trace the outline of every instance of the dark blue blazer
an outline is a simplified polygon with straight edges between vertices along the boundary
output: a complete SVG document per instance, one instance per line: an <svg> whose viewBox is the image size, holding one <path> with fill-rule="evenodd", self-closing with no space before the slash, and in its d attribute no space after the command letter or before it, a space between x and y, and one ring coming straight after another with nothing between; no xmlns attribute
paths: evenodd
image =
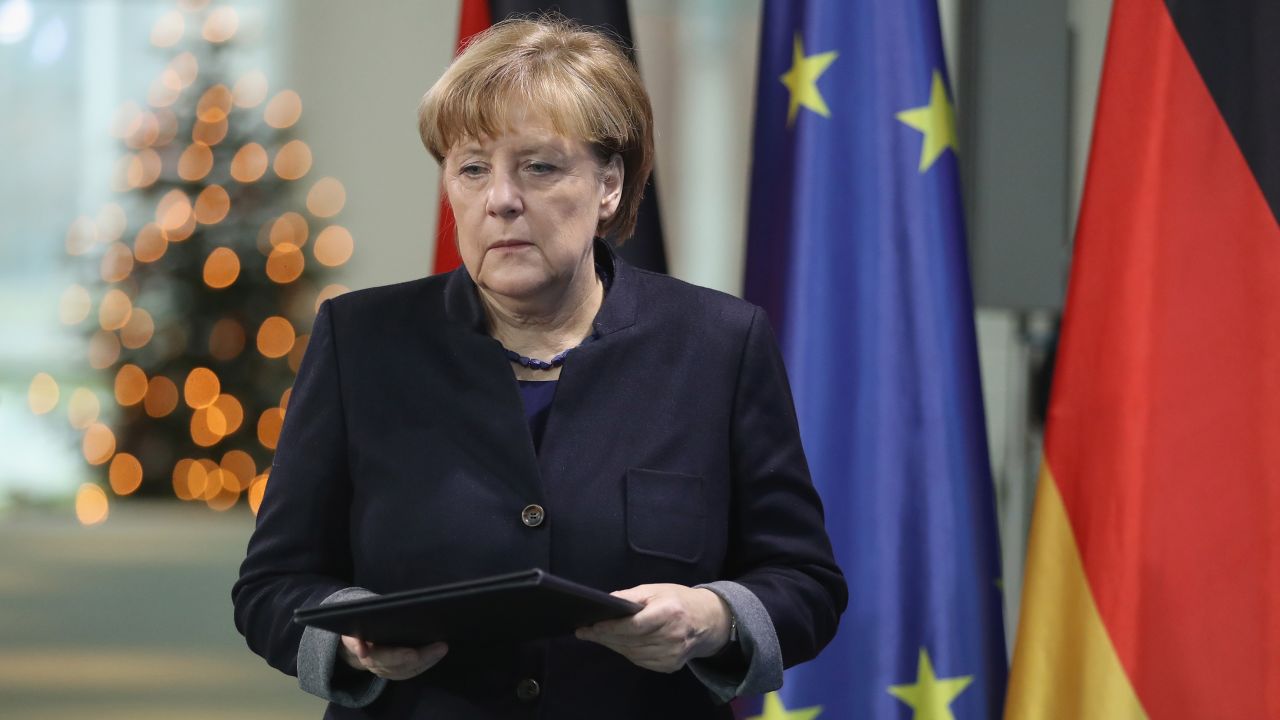
<svg viewBox="0 0 1280 720"><path fill-rule="evenodd" d="M821 503L810 481L782 359L763 310L731 296L630 267L598 243L597 261L612 266L613 281L595 321L596 339L571 352L564 364L540 451L535 453L516 381L501 346L484 332L484 315L474 284L465 271L346 294L322 304L292 394L267 487L234 594L236 624L253 650L285 673L295 674L301 627L292 623L293 612L352 585L384 593L534 567L607 591L648 583L738 582L756 594L773 620L786 666L813 658L833 636L848 595L824 528ZM358 710L329 705L330 718L729 718L687 669L669 675L641 669L601 646L566 637L477 652L455 646L440 664L415 679L391 683L375 703ZM543 692L528 703L514 692L522 678L537 678ZM545 507L545 522L527 527L521 509L535 503Z"/></svg>

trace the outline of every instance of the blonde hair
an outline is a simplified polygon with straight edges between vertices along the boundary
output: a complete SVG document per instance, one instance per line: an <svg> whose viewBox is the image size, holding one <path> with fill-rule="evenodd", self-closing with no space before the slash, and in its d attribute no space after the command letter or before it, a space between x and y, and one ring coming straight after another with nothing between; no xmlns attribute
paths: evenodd
<svg viewBox="0 0 1280 720"><path fill-rule="evenodd" d="M419 130L425 147L442 164L449 149L464 138L499 134L508 129L510 111L527 108L544 113L558 134L590 143L602 165L616 154L621 157L624 169L623 186L617 211L598 225L597 234L623 241L633 234L643 192L653 165L653 123L651 106L637 70L619 43L603 33L555 15L503 20L475 36L423 98L419 108Z"/></svg>

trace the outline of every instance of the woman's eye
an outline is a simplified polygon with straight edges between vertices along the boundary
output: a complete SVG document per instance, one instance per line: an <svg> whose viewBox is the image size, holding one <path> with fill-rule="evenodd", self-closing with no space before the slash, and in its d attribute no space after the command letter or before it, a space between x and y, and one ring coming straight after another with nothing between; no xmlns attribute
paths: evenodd
<svg viewBox="0 0 1280 720"><path fill-rule="evenodd" d="M477 164L468 164L463 166L459 170L459 174L465 177L477 177L483 175L486 169L482 166Z"/></svg>
<svg viewBox="0 0 1280 720"><path fill-rule="evenodd" d="M557 169L553 165L542 162L531 162L526 165L526 169L533 174L538 175L550 173Z"/></svg>

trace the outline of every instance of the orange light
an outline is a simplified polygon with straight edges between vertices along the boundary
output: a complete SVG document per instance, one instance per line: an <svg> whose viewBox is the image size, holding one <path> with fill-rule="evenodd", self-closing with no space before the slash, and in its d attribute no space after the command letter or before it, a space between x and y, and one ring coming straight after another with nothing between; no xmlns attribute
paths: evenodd
<svg viewBox="0 0 1280 720"><path fill-rule="evenodd" d="M296 341L288 356L288 365L293 372L297 373L305 353L306 347L309 341L309 334L303 334L298 336Z"/></svg>
<svg viewBox="0 0 1280 720"><path fill-rule="evenodd" d="M208 481L208 470L203 461L194 460L189 464L185 465L185 474L181 480L185 483L184 492L178 496L191 500L199 499L206 489ZM178 480L175 476L175 491Z"/></svg>
<svg viewBox="0 0 1280 720"><path fill-rule="evenodd" d="M227 247L218 247L213 250L206 259L203 270L203 277L205 284L214 289L221 289L230 286L238 277L240 270L240 260L234 251Z"/></svg>
<svg viewBox="0 0 1280 720"><path fill-rule="evenodd" d="M182 14L175 10L166 13L159 18L153 26L150 37L151 43L158 47L170 47L180 42L185 30L185 23Z"/></svg>
<svg viewBox="0 0 1280 720"><path fill-rule="evenodd" d="M251 455L242 450L231 450L224 454L220 466L229 476L224 478L229 486L238 491L242 491L248 489L256 475L256 465ZM234 481L234 486L230 485Z"/></svg>
<svg viewBox="0 0 1280 720"><path fill-rule="evenodd" d="M135 258L140 262L148 263L153 262L163 257L167 249L168 241L165 231L153 223L147 223L139 231L135 238L134 251Z"/></svg>
<svg viewBox="0 0 1280 720"><path fill-rule="evenodd" d="M222 318L216 322L210 334L209 341L210 354L220 361L227 361L233 359L243 351L246 339L243 327L238 321L232 318Z"/></svg>
<svg viewBox="0 0 1280 720"><path fill-rule="evenodd" d="M230 40L235 34L238 28L239 22L238 16L234 9L228 6L220 6L211 11L205 21L202 31L203 38L210 43L217 44Z"/></svg>
<svg viewBox="0 0 1280 720"><path fill-rule="evenodd" d="M203 447L209 447L220 441L226 434L227 423L222 411L212 405L195 410L190 421L190 432L193 442Z"/></svg>
<svg viewBox="0 0 1280 720"><path fill-rule="evenodd" d="M62 295L59 304L59 318L62 323L68 325L79 324L87 317L91 307L91 300L87 289L77 284L73 284L66 289Z"/></svg>
<svg viewBox="0 0 1280 720"><path fill-rule="evenodd" d="M40 372L35 375L28 388L28 406L34 414L46 414L56 408L60 394L58 385L54 378L46 373Z"/></svg>
<svg viewBox="0 0 1280 720"><path fill-rule="evenodd" d="M197 197L194 208L195 218L202 224L208 225L215 224L223 220L230 211L230 199L226 190L221 186L216 184L205 187Z"/></svg>
<svg viewBox="0 0 1280 720"><path fill-rule="evenodd" d="M306 205L309 211L317 217L327 218L336 215L344 207L346 198L345 189L340 181L332 177L324 177L315 183L307 194Z"/></svg>
<svg viewBox="0 0 1280 720"><path fill-rule="evenodd" d="M121 350L120 342L115 333L105 330L98 330L91 336L88 347L88 359L91 367L95 369L106 369L115 363L119 357Z"/></svg>
<svg viewBox="0 0 1280 720"><path fill-rule="evenodd" d="M190 200L182 190L174 189L165 194L158 203L155 217L156 223L161 229L170 233L170 241L175 240L171 232L181 228L191 220L192 210ZM205 146L204 151L209 150ZM196 153L202 152L197 149ZM195 145L191 147L199 147Z"/></svg>
<svg viewBox="0 0 1280 720"><path fill-rule="evenodd" d="M86 428L82 443L82 453L87 462L93 465L100 465L105 463L115 454L116 442L114 434L107 425L95 421Z"/></svg>
<svg viewBox="0 0 1280 720"><path fill-rule="evenodd" d="M287 243L281 243L272 249L266 264L266 272L269 279L278 284L287 284L301 276L305 265L305 257L299 248L295 245Z"/></svg>
<svg viewBox="0 0 1280 720"><path fill-rule="evenodd" d="M217 84L207 89L198 101L196 112L197 118L206 122L217 122L226 118L232 106L232 93L224 84Z"/></svg>
<svg viewBox="0 0 1280 720"><path fill-rule="evenodd" d="M98 228L94 220L86 216L79 216L71 225L66 236L65 245L68 255L81 255L89 251L98 242Z"/></svg>
<svg viewBox="0 0 1280 720"><path fill-rule="evenodd" d="M105 295L99 306L99 323L103 330L117 330L125 326L128 321L133 308L132 303L127 295L119 289L111 289Z"/></svg>
<svg viewBox="0 0 1280 720"><path fill-rule="evenodd" d="M193 233L197 225L194 211L186 214L186 218L182 225L176 228L167 229L166 232L168 238L171 243L175 243L183 241L189 238Z"/></svg>
<svg viewBox="0 0 1280 720"><path fill-rule="evenodd" d="M144 309L135 307L127 323L120 331L120 341L125 348L136 349L143 347L150 341L154 333L154 321L149 312Z"/></svg>
<svg viewBox="0 0 1280 720"><path fill-rule="evenodd" d="M113 457L109 469L109 481L113 492L120 496L125 496L133 493L139 488L143 478L143 474L141 464L135 456L127 453L118 453Z"/></svg>
<svg viewBox="0 0 1280 720"><path fill-rule="evenodd" d="M216 495L222 489L224 474L218 464L208 458L196 460L197 465L201 467L205 474L205 482L203 487L199 493L195 493L198 499L207 501Z"/></svg>
<svg viewBox="0 0 1280 720"><path fill-rule="evenodd" d="M144 409L148 416L155 418L167 416L176 408L178 401L178 391L175 383L166 376L155 376L150 379L144 401Z"/></svg>
<svg viewBox="0 0 1280 720"><path fill-rule="evenodd" d="M277 152L273 166L274 170L279 177L286 180L296 180L306 175L310 170L312 163L312 156L309 147L302 140L294 140L287 143Z"/></svg>
<svg viewBox="0 0 1280 720"><path fill-rule="evenodd" d="M206 499L206 503L209 508L215 511L222 512L234 507L241 494L234 488L228 487L224 484L216 495L211 498ZM228 474L223 471L219 471L223 478L224 483L229 479Z"/></svg>
<svg viewBox="0 0 1280 720"><path fill-rule="evenodd" d="M117 372L114 384L114 392L117 402L122 406L133 406L143 401L147 393L149 383L145 373L139 366L132 364L124 364Z"/></svg>
<svg viewBox="0 0 1280 720"><path fill-rule="evenodd" d="M287 128L295 124L300 117L302 110L301 100L297 93L292 90L284 90L277 94L268 104L264 112L264 121L271 127L279 129Z"/></svg>
<svg viewBox="0 0 1280 720"><path fill-rule="evenodd" d="M82 525L89 526L99 524L105 521L109 514L109 504L106 493L99 487L93 484L85 483L80 486L76 494L75 511L77 519Z"/></svg>
<svg viewBox="0 0 1280 720"><path fill-rule="evenodd" d="M270 472L267 471L257 477L250 485L248 493L248 500L251 511L255 516L258 514L268 481Z"/></svg>
<svg viewBox="0 0 1280 720"><path fill-rule="evenodd" d="M294 328L288 320L279 316L272 316L263 321L257 333L257 349L265 356L269 358L278 358L286 355L293 346L296 339Z"/></svg>
<svg viewBox="0 0 1280 720"><path fill-rule="evenodd" d="M220 392L220 383L218 377L209 368L197 367L190 371L184 384L183 395L187 405L196 409L210 407Z"/></svg>
<svg viewBox="0 0 1280 720"><path fill-rule="evenodd" d="M267 152L260 144L252 142L242 147L232 159L230 171L232 178L242 183L251 183L262 177L269 164Z"/></svg>
<svg viewBox="0 0 1280 720"><path fill-rule="evenodd" d="M73 390L68 405L68 421L73 428L85 430L98 419L100 411L100 403L95 393L84 387Z"/></svg>
<svg viewBox="0 0 1280 720"><path fill-rule="evenodd" d="M196 120L192 130L192 141L200 142L210 146L216 145L224 139L228 131L228 121L226 117L212 123L201 120Z"/></svg>
<svg viewBox="0 0 1280 720"><path fill-rule="evenodd" d="M175 138L178 130L178 121L176 115L171 109L165 108L160 108L152 112L157 119L159 130L154 146L159 147L165 146ZM156 167L157 174L159 171L159 164Z"/></svg>
<svg viewBox="0 0 1280 720"><path fill-rule="evenodd" d="M169 67L174 73L179 83L179 88L185 88L191 85L197 76L199 64L195 56L190 52L183 52L178 55L170 62Z"/></svg>
<svg viewBox="0 0 1280 720"><path fill-rule="evenodd" d="M177 168L179 176L184 180L195 181L202 179L209 173L213 165L213 155L209 146L202 142L194 142L186 148L179 159ZM180 225L181 222L171 225L161 222L162 226L168 227Z"/></svg>
<svg viewBox="0 0 1280 720"><path fill-rule="evenodd" d="M244 412L241 403L233 396L221 393L212 406L220 411L224 417L225 427L222 434L231 435L239 429L243 422Z"/></svg>
<svg viewBox="0 0 1280 720"><path fill-rule="evenodd" d="M343 226L331 225L320 232L313 247L313 253L315 257L321 264L332 267L338 266L348 261L353 253L353 240L351 234Z"/></svg>
<svg viewBox="0 0 1280 720"><path fill-rule="evenodd" d="M115 203L107 203L101 207L95 221L97 229L97 241L105 244L119 240L127 226L127 218L122 207Z"/></svg>
<svg viewBox="0 0 1280 720"><path fill-rule="evenodd" d="M233 101L236 106L242 108L249 108L254 107L263 102L268 92L268 83L265 74L260 70L253 70L242 76L236 83L233 90Z"/></svg>
<svg viewBox="0 0 1280 720"><path fill-rule="evenodd" d="M283 423L284 413L278 407L266 409L260 416L257 427L257 431L259 442L268 449L275 449Z"/></svg>
<svg viewBox="0 0 1280 720"><path fill-rule="evenodd" d="M126 170L127 182L131 188L145 188L153 184L158 178L162 168L162 164L159 154L151 148L145 148L130 159Z"/></svg>
<svg viewBox="0 0 1280 720"><path fill-rule="evenodd" d="M175 103L182 92L173 88L166 84L162 78L157 78L151 85L149 89L147 98L148 102L152 107L159 108L167 108Z"/></svg>
<svg viewBox="0 0 1280 720"><path fill-rule="evenodd" d="M288 404L291 397L292 386L283 392L279 402L279 407L287 413Z"/></svg>
<svg viewBox="0 0 1280 720"><path fill-rule="evenodd" d="M134 258L132 252L128 246L119 242L115 242L108 246L103 256L100 267L100 273L103 280L108 283L117 282L125 279L132 270Z"/></svg>
<svg viewBox="0 0 1280 720"><path fill-rule="evenodd" d="M290 211L284 213L272 223L269 237L272 247L284 244L289 244L301 248L306 244L309 232L309 227L305 218L299 213Z"/></svg>
<svg viewBox="0 0 1280 720"><path fill-rule="evenodd" d="M159 136L159 121L153 113L144 112L138 114L130 124L126 132L125 143L129 148L138 149L149 147L155 143Z"/></svg>

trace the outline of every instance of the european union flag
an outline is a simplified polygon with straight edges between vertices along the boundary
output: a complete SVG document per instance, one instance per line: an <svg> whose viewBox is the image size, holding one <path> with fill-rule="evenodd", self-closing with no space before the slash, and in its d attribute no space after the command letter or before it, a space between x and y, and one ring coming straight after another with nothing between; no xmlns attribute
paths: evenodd
<svg viewBox="0 0 1280 720"><path fill-rule="evenodd" d="M781 338L813 477L826 505L828 529L850 588L850 604L835 640L817 660L788 671L782 692L765 697L763 719L912 718L916 720L995 718L1001 714L1007 671L993 496L986 442L957 168L954 111L942 49L935 0L766 0L764 6L745 296L766 308Z"/></svg>

